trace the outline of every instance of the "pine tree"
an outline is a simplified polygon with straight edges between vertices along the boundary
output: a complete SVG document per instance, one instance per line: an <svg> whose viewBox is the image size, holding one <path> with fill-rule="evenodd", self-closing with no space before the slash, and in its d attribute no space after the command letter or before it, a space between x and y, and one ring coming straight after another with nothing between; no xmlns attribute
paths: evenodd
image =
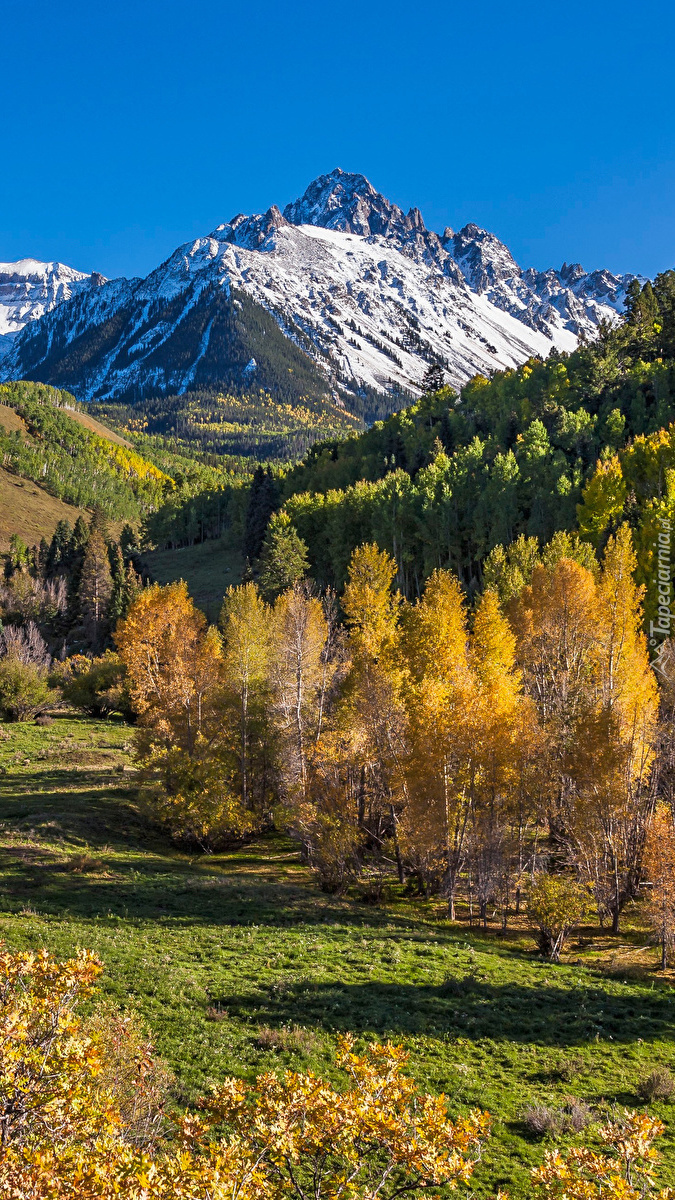
<svg viewBox="0 0 675 1200"><path fill-rule="evenodd" d="M48 552L46 570L48 578L52 578L58 574L64 574L69 565L73 532L72 528L67 520L60 520L57 525L50 544Z"/></svg>
<svg viewBox="0 0 675 1200"><path fill-rule="evenodd" d="M93 647L97 648L103 639L113 587L113 580L110 568L108 548L101 533L95 528L89 536L86 546L78 590L79 604L87 633Z"/></svg>
<svg viewBox="0 0 675 1200"><path fill-rule="evenodd" d="M119 545L125 563L134 558L139 549L138 539L136 534L130 524L126 523L123 527L119 537Z"/></svg>
<svg viewBox="0 0 675 1200"><path fill-rule="evenodd" d="M675 270L668 270L657 275L654 281L653 291L659 308L658 320L661 327L658 336L659 349L664 358L675 358Z"/></svg>
<svg viewBox="0 0 675 1200"><path fill-rule="evenodd" d="M259 585L261 593L267 602L273 602L277 597L306 576L309 566L306 544L299 536L288 515L282 511L272 515L267 530L260 557L259 570Z"/></svg>
<svg viewBox="0 0 675 1200"><path fill-rule="evenodd" d="M434 393L440 391L445 385L445 373L442 367L436 362L429 365L423 378L422 385L424 393Z"/></svg>
<svg viewBox="0 0 675 1200"><path fill-rule="evenodd" d="M266 530L271 516L278 506L279 500L278 486L269 467L265 470L261 465L256 470L251 485L245 520L244 537L244 557L252 564L258 559L262 548Z"/></svg>

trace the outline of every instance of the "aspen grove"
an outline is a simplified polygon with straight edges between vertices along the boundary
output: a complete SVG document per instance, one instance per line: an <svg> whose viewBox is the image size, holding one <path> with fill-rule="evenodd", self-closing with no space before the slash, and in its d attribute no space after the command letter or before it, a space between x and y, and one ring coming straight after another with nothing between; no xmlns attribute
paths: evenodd
<svg viewBox="0 0 675 1200"><path fill-rule="evenodd" d="M599 562L588 545L561 533L540 553L524 540L487 562L487 588L471 609L458 579L448 570L434 570L419 601L409 602L395 589L396 563L373 543L355 549L341 601L300 578L268 605L252 581L228 590L217 629L196 610L184 583L145 587L117 627L116 641L138 722L137 747L146 804L178 842L211 851L274 825L294 833L323 890L340 892L355 883L376 900L392 878L413 893L445 897L451 919L458 911L483 924L497 916L504 928L524 904L527 889L542 872L567 877L583 890L602 922L618 930L622 911L641 886L645 846L657 799L659 775L668 754L670 722L659 710L659 695L642 630L642 588L635 583L636 559L629 528L625 524L609 539Z"/></svg>

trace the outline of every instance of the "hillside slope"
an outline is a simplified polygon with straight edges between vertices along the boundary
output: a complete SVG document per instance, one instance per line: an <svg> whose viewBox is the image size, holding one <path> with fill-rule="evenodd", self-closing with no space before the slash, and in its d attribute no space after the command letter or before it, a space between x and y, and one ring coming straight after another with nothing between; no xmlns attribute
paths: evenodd
<svg viewBox="0 0 675 1200"><path fill-rule="evenodd" d="M14 534L19 535L28 546L38 545L42 539L50 540L59 521L66 520L73 526L79 516L87 516L86 511L81 508L68 504L48 492L34 481L20 478L0 467L0 552L7 550L10 537Z"/></svg>
<svg viewBox="0 0 675 1200"><path fill-rule="evenodd" d="M110 519L138 521L144 512L159 505L166 494L175 488L171 478L135 451L126 441L95 422L99 432L94 432L85 414L74 414L74 398L67 393L35 383L19 382L0 386L0 406L13 414L0 421L0 454L5 468L15 475L32 481L67 504L82 508L99 507Z"/></svg>

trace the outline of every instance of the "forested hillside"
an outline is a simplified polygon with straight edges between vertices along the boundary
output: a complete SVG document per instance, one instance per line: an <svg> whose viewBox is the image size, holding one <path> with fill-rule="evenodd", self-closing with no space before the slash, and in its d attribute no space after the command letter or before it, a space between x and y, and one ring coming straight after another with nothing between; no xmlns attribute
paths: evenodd
<svg viewBox="0 0 675 1200"><path fill-rule="evenodd" d="M598 341L568 354L552 353L545 362L530 360L518 370L501 372L488 379L478 376L456 396L449 388L438 390L360 436L312 447L304 463L288 472L284 482L285 510L308 548L313 573L320 582L343 586L350 554L357 544L373 540L393 555L398 565L398 585L407 596L419 594L424 579L437 567L450 567L470 590L482 586L482 562L497 544L507 545L522 534L546 543L555 531L575 528L578 506L599 459L605 465L629 444L635 446L623 463L653 456L655 443L648 438L675 420L675 272L666 272L652 284L631 287L625 321L617 328L604 328ZM660 435L654 469L641 468L639 483L630 476L624 493L629 519L638 521L635 497L650 500L667 494L667 468L675 464L669 434ZM592 529L605 537L617 506L605 517L596 515Z"/></svg>
<svg viewBox="0 0 675 1200"><path fill-rule="evenodd" d="M0 451L2 466L17 475L34 481L51 494L72 505L99 508L110 518L138 521L142 513L158 507L167 493L175 488L171 478L128 446L89 430L68 414L77 406L72 396L55 388L28 382L14 382L0 386L0 403L15 413L20 423L9 431L4 424L0 429Z"/></svg>

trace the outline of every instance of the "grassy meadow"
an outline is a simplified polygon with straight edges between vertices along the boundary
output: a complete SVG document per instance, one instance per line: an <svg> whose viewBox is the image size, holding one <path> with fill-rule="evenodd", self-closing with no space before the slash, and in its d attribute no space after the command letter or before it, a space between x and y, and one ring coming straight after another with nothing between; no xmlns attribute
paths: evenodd
<svg viewBox="0 0 675 1200"><path fill-rule="evenodd" d="M338 1033L351 1030L360 1039L391 1037L408 1047L413 1075L429 1090L446 1092L456 1113L479 1105L495 1116L495 1130L473 1183L475 1194L486 1197L502 1186L518 1197L528 1190L528 1169L541 1161L545 1147L593 1137L593 1125L583 1135L535 1136L522 1120L526 1107L538 1104L560 1109L573 1097L590 1105L595 1118L612 1106L638 1106L637 1082L657 1065L675 1068L675 1010L670 982L661 978L635 911L618 940L587 928L572 942L561 966L540 960L525 927L503 936L447 921L442 903L406 899L395 890L381 907L320 893L291 841L275 835L233 853L198 857L181 853L145 821L136 804L129 726L61 714L48 726L0 725L0 934L11 948L45 946L62 957L81 947L93 948L106 962L103 991L119 1005L137 1009L153 1032L156 1048L176 1073L175 1104L193 1102L209 1084L230 1073L250 1079L263 1070L290 1067L334 1075L333 1054ZM653 1103L648 1109L668 1124L659 1176L663 1183L675 1183L671 1103Z"/></svg>
<svg viewBox="0 0 675 1200"><path fill-rule="evenodd" d="M213 539L191 546L178 549L147 551L141 557L153 580L163 585L183 579L188 583L190 593L195 603L206 615L210 622L217 622L220 613L224 594L228 587L239 585L244 564L242 558L240 541L230 528L220 539Z"/></svg>

